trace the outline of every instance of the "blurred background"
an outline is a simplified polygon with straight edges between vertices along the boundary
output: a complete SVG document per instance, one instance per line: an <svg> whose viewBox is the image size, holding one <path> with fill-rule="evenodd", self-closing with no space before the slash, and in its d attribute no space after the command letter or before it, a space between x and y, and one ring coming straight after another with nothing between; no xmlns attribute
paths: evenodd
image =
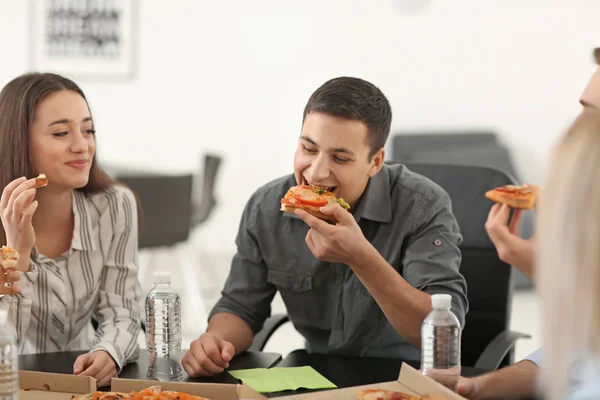
<svg viewBox="0 0 600 400"><path fill-rule="evenodd" d="M199 335L205 327L204 312L216 302L235 248L234 240L242 210L253 190L273 179L292 172L292 160L306 100L322 82L339 75L359 76L379 86L390 100L394 115L387 151L388 161L420 160L482 158L512 174L520 182L541 183L549 150L580 109L578 98L595 67L591 57L591 49L600 45L600 3L596 0L315 0L292 1L272 0L134 0L0 0L0 86L26 71L55 69L77 81L86 94L94 115L100 158L107 168L133 178L150 173L184 177L180 193L194 199L188 209L174 206L163 214L164 219L173 213L196 222L183 228L172 227L174 238L160 238L160 232L150 232L142 253L146 288L148 270L178 265L180 289L188 295L184 345ZM71 69L38 61L32 50L40 45L45 6L57 9L126 8L127 63L123 73L111 73L109 67ZM517 360L538 346L537 299L529 283L517 280L511 327L535 337L518 343ZM302 346L301 338L288 325L266 347L283 353ZM146 217L160 225L160 216L152 210ZM423 143L418 137L434 133ZM284 306L277 300L274 310Z"/></svg>

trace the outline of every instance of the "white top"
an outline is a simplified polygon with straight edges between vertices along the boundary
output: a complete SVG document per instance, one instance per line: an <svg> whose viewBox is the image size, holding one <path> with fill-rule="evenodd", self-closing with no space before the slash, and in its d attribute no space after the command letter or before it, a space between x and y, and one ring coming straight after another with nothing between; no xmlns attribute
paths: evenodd
<svg viewBox="0 0 600 400"><path fill-rule="evenodd" d="M600 395L600 356L591 351L585 357L579 361L579 368L575 371L578 375L579 380L576 385L572 386L570 394L567 397L568 400L597 400Z"/></svg>
<svg viewBox="0 0 600 400"><path fill-rule="evenodd" d="M451 307L452 298L450 295L446 294L434 294L431 296L432 304L432 308L435 309L450 309Z"/></svg>
<svg viewBox="0 0 600 400"><path fill-rule="evenodd" d="M597 400L600 392L600 356L590 351L582 352L582 356L576 358L575 362L572 364L569 378L569 393L567 397L568 400ZM538 349L524 359L530 361L543 368L542 362L543 354L542 349Z"/></svg>
<svg viewBox="0 0 600 400"><path fill-rule="evenodd" d="M4 325L6 323L8 314L6 309L0 309L0 325Z"/></svg>
<svg viewBox="0 0 600 400"><path fill-rule="evenodd" d="M73 192L74 231L70 249L64 254L54 259L41 255L34 246L30 260L30 272L22 274L20 295L5 295L0 301L0 309L8 310L8 323L18 339L20 354L84 350L106 350L116 362L118 371L128 362L137 359L139 351L137 341L140 330L140 318L139 301L141 290L138 280L138 226L136 201L131 191L123 186L115 186L107 191L88 196L78 191ZM95 333L91 323L93 317L100 325Z"/></svg>

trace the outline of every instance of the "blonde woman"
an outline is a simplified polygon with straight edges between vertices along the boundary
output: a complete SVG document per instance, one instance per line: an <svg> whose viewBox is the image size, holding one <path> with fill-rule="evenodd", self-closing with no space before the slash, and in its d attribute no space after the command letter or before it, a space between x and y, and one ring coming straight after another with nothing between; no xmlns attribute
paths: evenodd
<svg viewBox="0 0 600 400"><path fill-rule="evenodd" d="M512 400L531 399L535 394L535 382L537 378L542 359L542 350L538 349L524 360L505 368L473 378L461 378L458 388L460 394L472 400ZM535 243L533 238L524 241L519 235L518 230L521 211L515 210L513 219L509 219L510 208L498 205L491 208L485 227L491 240L497 248L499 257L504 261L514 266L530 278L534 280L534 267L536 255ZM580 103L587 109L593 109L600 110L600 47L593 50L593 56L597 67L580 98ZM579 386L580 376L574 372L571 377L571 383L573 387Z"/></svg>
<svg viewBox="0 0 600 400"><path fill-rule="evenodd" d="M547 400L588 400L600 398L600 177L600 111L588 109L582 112L554 152L550 161L543 198L539 206L537 277L537 283L542 300L544 353L541 386ZM579 386L569 388L568 379L571 372L581 378ZM572 363L577 359L577 371L571 370Z"/></svg>

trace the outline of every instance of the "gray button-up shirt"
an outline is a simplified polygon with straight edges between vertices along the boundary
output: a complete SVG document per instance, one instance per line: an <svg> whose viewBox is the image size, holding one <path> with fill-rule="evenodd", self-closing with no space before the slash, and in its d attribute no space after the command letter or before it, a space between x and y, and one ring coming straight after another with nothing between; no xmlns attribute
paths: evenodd
<svg viewBox="0 0 600 400"><path fill-rule="evenodd" d="M230 313L242 318L256 334L271 314L271 303L276 291L280 292L291 320L297 330L306 340L307 350L311 352L412 359L418 359L421 353L395 331L372 296L349 267L345 264L324 262L316 259L304 242L309 226L293 214L280 212L280 200L290 187L297 183L292 175L271 182L255 192L244 209L236 242L238 250L233 259L230 273L220 299L212 310L209 318L218 313ZM408 283L429 294L443 293L452 295L452 309L463 326L468 307L465 278L459 273L461 254L458 246L462 239L457 222L451 210L450 198L444 190L426 178L408 170L402 165L384 165L381 171L370 179L364 194L358 203L354 215L365 237Z"/></svg>

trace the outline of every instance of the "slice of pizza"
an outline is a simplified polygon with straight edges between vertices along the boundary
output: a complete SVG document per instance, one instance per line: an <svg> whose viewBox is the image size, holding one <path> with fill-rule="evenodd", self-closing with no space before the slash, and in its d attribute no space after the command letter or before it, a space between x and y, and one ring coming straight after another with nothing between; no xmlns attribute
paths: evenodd
<svg viewBox="0 0 600 400"><path fill-rule="evenodd" d="M359 395L358 400L419 400L422 398L413 396L403 393L395 391L378 389L368 389L360 392Z"/></svg>
<svg viewBox="0 0 600 400"><path fill-rule="evenodd" d="M396 391L377 389L367 389L359 392L358 400L443 400L443 397L431 397L427 395L422 397L418 396L414 396L404 393Z"/></svg>
<svg viewBox="0 0 600 400"><path fill-rule="evenodd" d="M160 394L160 399L163 400L210 400L204 397L187 394L187 393L171 391L162 391Z"/></svg>
<svg viewBox="0 0 600 400"><path fill-rule="evenodd" d="M166 391L162 390L161 386L153 386L138 392L134 394L134 400L210 400L208 398L193 395L182 392L172 391Z"/></svg>
<svg viewBox="0 0 600 400"><path fill-rule="evenodd" d="M0 264L5 272L11 269L17 269L20 257L19 253L15 250L11 248L3 245L0 249Z"/></svg>
<svg viewBox="0 0 600 400"><path fill-rule="evenodd" d="M485 193L485 197L497 203L505 204L511 208L526 209L532 209L534 206L539 193L539 187L534 185L526 185L528 184L520 186L514 185L509 185L503 186L490 190Z"/></svg>
<svg viewBox="0 0 600 400"><path fill-rule="evenodd" d="M321 219L329 221L336 221L333 216L326 215L320 212L320 208L329 204L339 204L347 211L350 207L342 198L338 198L331 192L323 188L319 188L306 185L298 185L290 188L281 200L281 211L293 213L295 209L302 209L314 216Z"/></svg>
<svg viewBox="0 0 600 400"><path fill-rule="evenodd" d="M95 392L78 396L72 396L70 400L121 400L134 399L134 393L110 392L102 392L98 391Z"/></svg>
<svg viewBox="0 0 600 400"><path fill-rule="evenodd" d="M41 188L47 186L49 182L45 174L39 174L39 176L35 178L35 184L34 188Z"/></svg>
<svg viewBox="0 0 600 400"><path fill-rule="evenodd" d="M134 400L210 400L200 396L196 396L181 392L171 391L163 391L161 386L155 385L137 392L126 393L120 392L97 392L86 394L79 396L72 396L70 400L125 400L129 399Z"/></svg>

